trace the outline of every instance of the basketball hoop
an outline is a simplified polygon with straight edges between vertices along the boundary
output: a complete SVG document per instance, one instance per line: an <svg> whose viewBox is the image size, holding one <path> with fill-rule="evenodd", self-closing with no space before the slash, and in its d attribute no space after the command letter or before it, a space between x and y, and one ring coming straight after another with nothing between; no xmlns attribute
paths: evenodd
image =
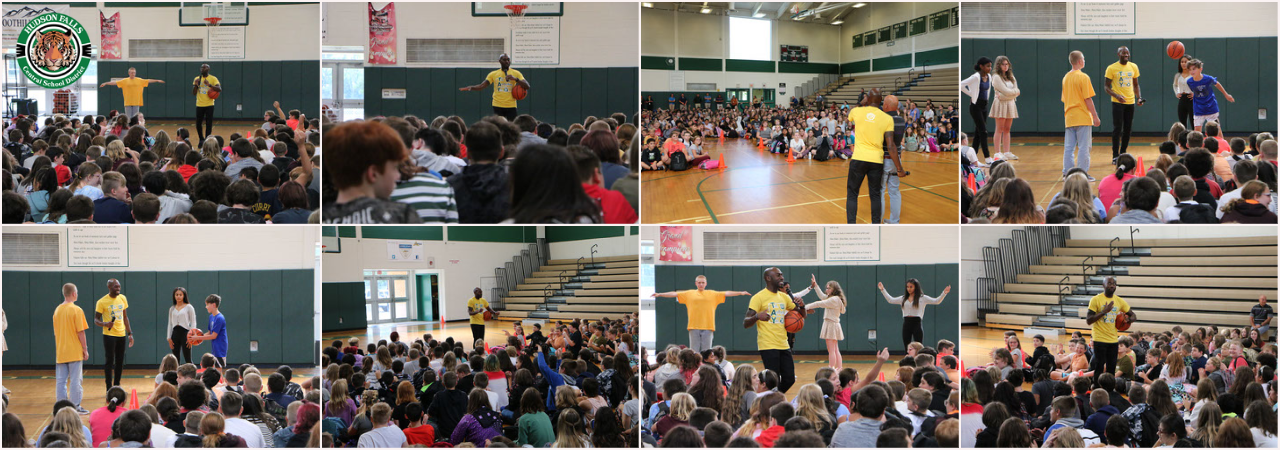
<svg viewBox="0 0 1280 450"><path fill-rule="evenodd" d="M226 5L222 3L209 3L202 5L202 11L204 16L203 20L208 23L208 26L217 27L224 17L223 13L226 8Z"/></svg>
<svg viewBox="0 0 1280 450"><path fill-rule="evenodd" d="M203 19L203 20L207 22L209 26L216 27L217 27L222 18L218 17L207 17Z"/></svg>
<svg viewBox="0 0 1280 450"><path fill-rule="evenodd" d="M507 10L507 14L510 20L510 25L513 29L518 27L522 24L525 11L529 6L528 4L508 4L503 6Z"/></svg>

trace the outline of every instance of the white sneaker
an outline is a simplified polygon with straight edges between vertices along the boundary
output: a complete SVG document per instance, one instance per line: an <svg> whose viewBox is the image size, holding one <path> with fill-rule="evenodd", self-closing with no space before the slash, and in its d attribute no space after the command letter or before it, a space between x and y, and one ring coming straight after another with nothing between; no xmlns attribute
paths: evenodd
<svg viewBox="0 0 1280 450"><path fill-rule="evenodd" d="M986 160L985 160L988 165L992 163L993 161L994 160L990 157L987 157Z"/></svg>
<svg viewBox="0 0 1280 450"><path fill-rule="evenodd" d="M1007 152L1005 153L1006 159L1012 160L1016 160L1019 159L1018 157L1011 152Z"/></svg>

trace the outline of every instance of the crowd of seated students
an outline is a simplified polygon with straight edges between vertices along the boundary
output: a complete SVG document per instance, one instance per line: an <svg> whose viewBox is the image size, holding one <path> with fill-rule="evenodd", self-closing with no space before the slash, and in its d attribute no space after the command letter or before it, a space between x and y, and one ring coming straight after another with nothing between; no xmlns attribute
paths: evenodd
<svg viewBox="0 0 1280 450"><path fill-rule="evenodd" d="M451 337L439 341L429 333L411 342L401 341L398 333L362 349L359 338L335 342L324 350L325 373L323 387L330 394L324 408L324 447L430 447L437 446L510 448L528 446L536 448L635 447L639 417L639 373L631 348L637 321L628 316L622 319L558 324L544 336L540 323L527 336L519 323L504 343L492 344L477 340L469 352Z"/></svg>
<svg viewBox="0 0 1280 450"><path fill-rule="evenodd" d="M844 159L851 157L855 138L847 118L849 104L845 104L806 109L795 104L791 109L744 105L741 109L662 109L643 112L644 130L642 134L643 148L640 163L643 170L684 170L697 167L716 168L706 145L716 140L744 138L777 154L790 154L793 158L823 161L837 158ZM903 150L913 152L935 152L957 150L957 136L952 124L957 121L953 107L935 108L931 101L922 109L908 99L902 99L898 110L889 113L902 117L905 124Z"/></svg>
<svg viewBox="0 0 1280 450"><path fill-rule="evenodd" d="M1168 140L1160 144L1160 155L1147 168L1140 168L1137 159L1126 153L1116 159L1115 172L1101 178L1095 191L1091 186L1095 179L1082 168L1073 168L1064 175L1061 191L1055 193L1047 209L1035 204L1045 193L1035 192L1025 180L1018 177L1014 165L1006 161L996 161L988 167L979 165L974 157L964 157L973 153L962 135L962 176L975 178L976 192L966 186L962 188L962 221L966 223L1049 224L1225 223L1276 224L1277 141L1270 133L1261 133L1228 141L1223 138L1216 123L1211 121L1204 126L1204 132L1187 130L1177 123L1171 129Z"/></svg>
<svg viewBox="0 0 1280 450"><path fill-rule="evenodd" d="M813 382L801 386L790 402L779 388L779 373L745 364L735 366L726 359L724 347L717 346L699 353L672 344L656 356L656 365L644 369L645 410L641 428L642 443L647 447L820 447L843 448L899 447L957 447L959 436L958 364L952 343L943 339L936 349L912 342L898 367L896 380L877 381L889 352L877 354L877 361L863 377L857 369L823 367L815 373Z"/></svg>
<svg viewBox="0 0 1280 450"><path fill-rule="evenodd" d="M243 364L235 368L218 368L213 354L204 354L199 367L191 363L179 365L174 355L165 355L155 378L155 388L137 409L128 409L126 390L119 386L109 388L102 406L90 411L86 427L75 404L67 400L54 402L51 417L31 441L18 416L8 411L9 402L6 396L3 420L3 448L81 448L110 447L198 448L203 447L293 448L318 447L320 442L320 405L324 397L319 377L313 377L300 384L292 381L292 370L288 365L279 366L267 377L254 365Z"/></svg>
<svg viewBox="0 0 1280 450"><path fill-rule="evenodd" d="M149 131L142 113L129 118L114 112L106 116L86 116L82 119L57 115L45 119L41 127L31 118L20 116L10 122L3 133L3 223L79 224L168 223L292 223L316 223L319 204L319 121L286 121L273 114L251 135L210 136L203 142L193 142L186 128L179 128L172 136L165 130Z"/></svg>
<svg viewBox="0 0 1280 450"><path fill-rule="evenodd" d="M1095 446L1144 448L1159 447L1268 448L1277 446L1276 391L1276 344L1263 341L1254 330L1199 328L1189 333L1176 326L1162 333L1136 332L1120 336L1116 373L1096 373L1090 370L1093 354L1090 343L1076 332L1065 347L1046 344L1043 336L1032 337L1032 354L1024 353L1015 331L1005 332L1006 346L992 350L991 365L970 368L962 382L961 419L965 424L962 447L1015 448L1039 447L1076 448Z"/></svg>
<svg viewBox="0 0 1280 450"><path fill-rule="evenodd" d="M605 118L589 117L564 129L525 114L509 121L495 114L467 126L459 116L437 117L429 123L415 116L383 117L324 126L326 147L338 164L326 165L323 222L341 224L398 223L632 223L638 222L638 141L633 140L637 128L621 112Z"/></svg>

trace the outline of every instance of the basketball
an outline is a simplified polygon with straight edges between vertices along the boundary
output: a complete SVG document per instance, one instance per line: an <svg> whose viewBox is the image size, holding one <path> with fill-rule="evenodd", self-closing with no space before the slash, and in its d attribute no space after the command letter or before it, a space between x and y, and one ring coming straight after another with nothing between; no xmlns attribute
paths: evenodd
<svg viewBox="0 0 1280 450"><path fill-rule="evenodd" d="M1116 316L1115 328L1119 331L1127 331L1133 323L1129 321L1129 316L1127 313L1123 313Z"/></svg>
<svg viewBox="0 0 1280 450"><path fill-rule="evenodd" d="M521 100L525 99L528 93L527 89L517 84L512 88L511 95L516 100Z"/></svg>
<svg viewBox="0 0 1280 450"><path fill-rule="evenodd" d="M804 326L804 318L797 311L793 310L787 313L784 320L785 329L790 333L795 333L801 330Z"/></svg>
<svg viewBox="0 0 1280 450"><path fill-rule="evenodd" d="M216 99L220 96L221 88L216 86L211 86L208 91L207 96L211 99Z"/></svg>
<svg viewBox="0 0 1280 450"><path fill-rule="evenodd" d="M484 321L488 321L493 319L493 315L491 311L490 311L485 310L483 314Z"/></svg>
<svg viewBox="0 0 1280 450"><path fill-rule="evenodd" d="M1182 57L1185 52L1185 48L1183 44L1179 41L1176 40L1169 43L1166 49L1168 56L1173 59L1178 59Z"/></svg>

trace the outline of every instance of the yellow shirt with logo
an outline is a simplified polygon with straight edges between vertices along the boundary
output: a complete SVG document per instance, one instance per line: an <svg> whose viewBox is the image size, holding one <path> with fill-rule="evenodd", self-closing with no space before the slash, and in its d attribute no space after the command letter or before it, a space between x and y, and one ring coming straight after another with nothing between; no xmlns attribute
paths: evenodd
<svg viewBox="0 0 1280 450"><path fill-rule="evenodd" d="M1088 126L1093 126L1092 117L1085 102L1096 95L1091 82L1090 77L1082 71L1073 70L1064 75L1061 99L1064 104L1065 127Z"/></svg>
<svg viewBox="0 0 1280 450"><path fill-rule="evenodd" d="M1087 310L1096 313L1102 311L1106 303L1114 302L1113 309L1104 316L1092 324L1093 333L1092 337L1095 342L1108 343L1114 343L1118 342L1118 332L1115 325L1117 315L1128 312L1130 308L1126 301L1118 295L1108 298L1103 294L1098 294L1091 299Z"/></svg>
<svg viewBox="0 0 1280 450"><path fill-rule="evenodd" d="M1122 65L1117 61L1106 68L1105 77L1111 81L1111 85L1112 91L1124 97L1125 101L1121 102L1117 101L1114 96L1110 98L1113 103L1131 104L1135 104L1136 100L1136 95L1134 91L1134 80L1140 76L1140 71L1137 65L1132 62Z"/></svg>
<svg viewBox="0 0 1280 450"><path fill-rule="evenodd" d="M484 309L489 307L489 304L486 299L479 299L472 297L474 298L469 299L467 303L468 308L472 310L480 310L479 313L470 315L470 324L475 325L482 325L485 323L484 318Z"/></svg>
<svg viewBox="0 0 1280 450"><path fill-rule="evenodd" d="M505 75L510 74L514 78L520 80L524 80L523 75L517 70L508 68L506 74L501 69L490 72L485 79L493 86L492 106L503 108L516 108L517 104L511 93L512 89L518 84L514 81L508 81Z"/></svg>
<svg viewBox="0 0 1280 450"><path fill-rule="evenodd" d="M53 316L53 324L56 348L56 363L61 364L79 361L83 360L83 348L79 339L79 333L87 330L88 326L82 309L77 305L64 303L57 307Z"/></svg>
<svg viewBox="0 0 1280 450"><path fill-rule="evenodd" d="M196 98L197 98L196 107L203 107L214 106L215 100L208 97L208 93L211 86L215 86L220 84L218 78L212 75L205 77L205 83L201 83L201 77L197 76L193 82L193 86L199 86Z"/></svg>
<svg viewBox="0 0 1280 450"><path fill-rule="evenodd" d="M148 87L149 83L146 79L140 78L126 78L116 82L116 86L120 88L123 94L125 106L143 106L143 92L144 88Z"/></svg>
<svg viewBox="0 0 1280 450"><path fill-rule="evenodd" d="M770 318L766 321L757 321L756 325L758 336L758 350L786 350L790 348L787 339L787 334L784 324L786 313L794 308L795 304L792 298L782 291L775 293L771 292L767 289L763 289L752 297L749 308L759 313L764 312L769 314Z"/></svg>
<svg viewBox="0 0 1280 450"><path fill-rule="evenodd" d="M884 145L884 133L893 131L894 124L891 116L876 107L870 106L864 106L851 109L848 118L854 127L855 143L852 159L862 161L878 163L883 163L885 158Z"/></svg>
<svg viewBox="0 0 1280 450"><path fill-rule="evenodd" d="M696 290L687 290L677 294L678 302L686 305L688 314L688 330L706 330L715 331L715 312L718 305L725 302L726 297L723 292L711 290L704 290L700 292Z"/></svg>
<svg viewBox="0 0 1280 450"><path fill-rule="evenodd" d="M107 336L122 337L126 336L126 328L124 322L124 318L125 310L129 307L126 296L122 294L117 295L114 299L108 294L99 299L96 304L95 312L100 315L103 322L110 322L114 319L114 325L110 328L104 328L103 335Z"/></svg>

